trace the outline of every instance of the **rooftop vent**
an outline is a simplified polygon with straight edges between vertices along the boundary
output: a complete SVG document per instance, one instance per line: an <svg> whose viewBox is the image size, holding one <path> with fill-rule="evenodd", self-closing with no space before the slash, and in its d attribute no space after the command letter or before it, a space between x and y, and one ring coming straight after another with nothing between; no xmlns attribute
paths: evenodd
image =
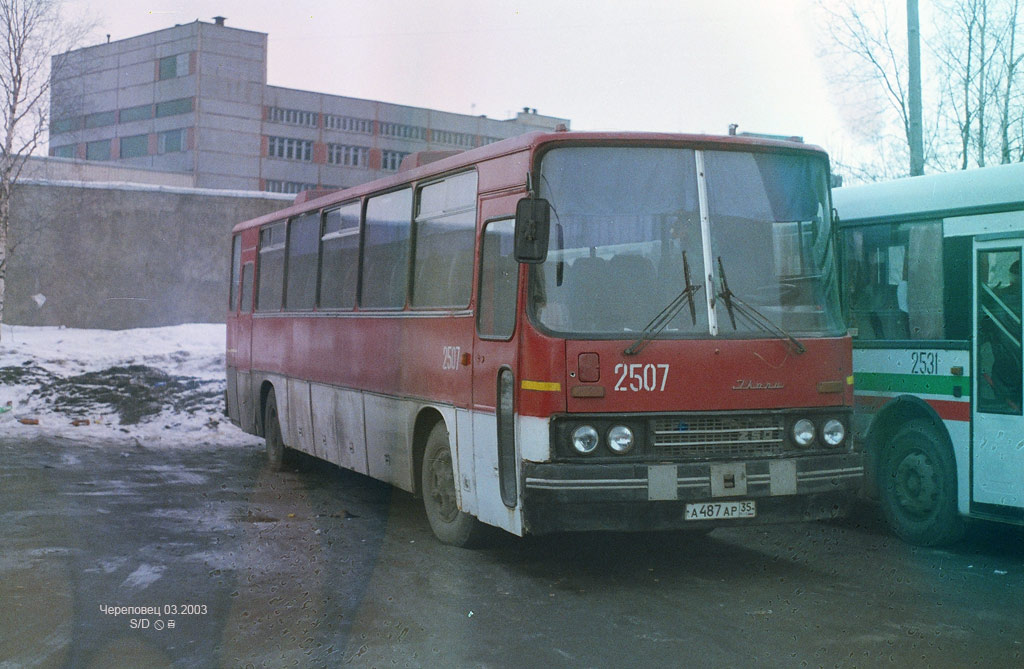
<svg viewBox="0 0 1024 669"><path fill-rule="evenodd" d="M220 26L224 26L225 24L226 17L220 16L215 16L213 18L215 25Z"/></svg>

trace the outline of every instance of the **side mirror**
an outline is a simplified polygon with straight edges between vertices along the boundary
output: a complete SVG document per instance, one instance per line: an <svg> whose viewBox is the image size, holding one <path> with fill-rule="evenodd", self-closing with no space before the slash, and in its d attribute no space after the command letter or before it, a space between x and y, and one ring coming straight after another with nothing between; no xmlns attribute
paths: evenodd
<svg viewBox="0 0 1024 669"><path fill-rule="evenodd" d="M550 206L547 200L534 198L523 198L517 203L515 225L515 252L516 260L521 263L537 264L542 263L546 260L550 229Z"/></svg>

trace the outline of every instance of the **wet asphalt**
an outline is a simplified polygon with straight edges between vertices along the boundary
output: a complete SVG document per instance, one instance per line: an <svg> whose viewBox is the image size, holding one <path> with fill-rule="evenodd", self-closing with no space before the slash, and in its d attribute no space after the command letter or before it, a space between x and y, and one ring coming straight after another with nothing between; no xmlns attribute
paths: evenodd
<svg viewBox="0 0 1024 669"><path fill-rule="evenodd" d="M949 666L1024 667L1024 528L977 523L963 543L950 548L915 548L891 537L872 505L861 505L852 517L836 522L717 530L708 536L680 534L573 534L521 539L497 533L483 549L462 551L434 541L418 500L359 475L307 459L285 472L269 472L257 447L202 447L154 450L140 444L79 442L59 439L18 440L0 437L0 667L304 667L335 666L418 667Z"/></svg>

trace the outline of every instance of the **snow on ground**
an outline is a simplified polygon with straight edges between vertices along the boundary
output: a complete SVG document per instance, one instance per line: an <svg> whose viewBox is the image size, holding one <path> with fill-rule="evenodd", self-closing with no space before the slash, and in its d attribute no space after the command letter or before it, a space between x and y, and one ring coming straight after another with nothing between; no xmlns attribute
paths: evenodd
<svg viewBox="0 0 1024 669"><path fill-rule="evenodd" d="M233 426L224 415L225 369L224 365L225 325L219 324L189 324L176 326L115 331L3 325L0 335L0 435L28 437L42 433L80 440L137 442L146 447L200 447L206 445L251 445L261 441Z"/></svg>

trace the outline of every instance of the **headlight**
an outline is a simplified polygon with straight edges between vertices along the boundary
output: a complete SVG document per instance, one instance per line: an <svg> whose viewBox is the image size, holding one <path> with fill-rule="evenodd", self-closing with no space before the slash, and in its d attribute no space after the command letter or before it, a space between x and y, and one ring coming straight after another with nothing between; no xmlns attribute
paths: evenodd
<svg viewBox="0 0 1024 669"><path fill-rule="evenodd" d="M815 436L815 428L813 423L807 419L800 419L794 425L792 430L794 442L798 447L805 448L809 446L813 443Z"/></svg>
<svg viewBox="0 0 1024 669"><path fill-rule="evenodd" d="M624 454L630 451L634 445L634 436L632 430L625 426L615 426L609 431L607 439L608 446L615 454Z"/></svg>
<svg viewBox="0 0 1024 669"><path fill-rule="evenodd" d="M596 429L590 426L580 426L573 431L572 436L572 444L574 449L581 454L588 454L594 451L599 442L599 435Z"/></svg>
<svg viewBox="0 0 1024 669"><path fill-rule="evenodd" d="M822 430L822 439L829 447L837 447L842 443L845 437L845 426L838 420L832 419L826 422Z"/></svg>

